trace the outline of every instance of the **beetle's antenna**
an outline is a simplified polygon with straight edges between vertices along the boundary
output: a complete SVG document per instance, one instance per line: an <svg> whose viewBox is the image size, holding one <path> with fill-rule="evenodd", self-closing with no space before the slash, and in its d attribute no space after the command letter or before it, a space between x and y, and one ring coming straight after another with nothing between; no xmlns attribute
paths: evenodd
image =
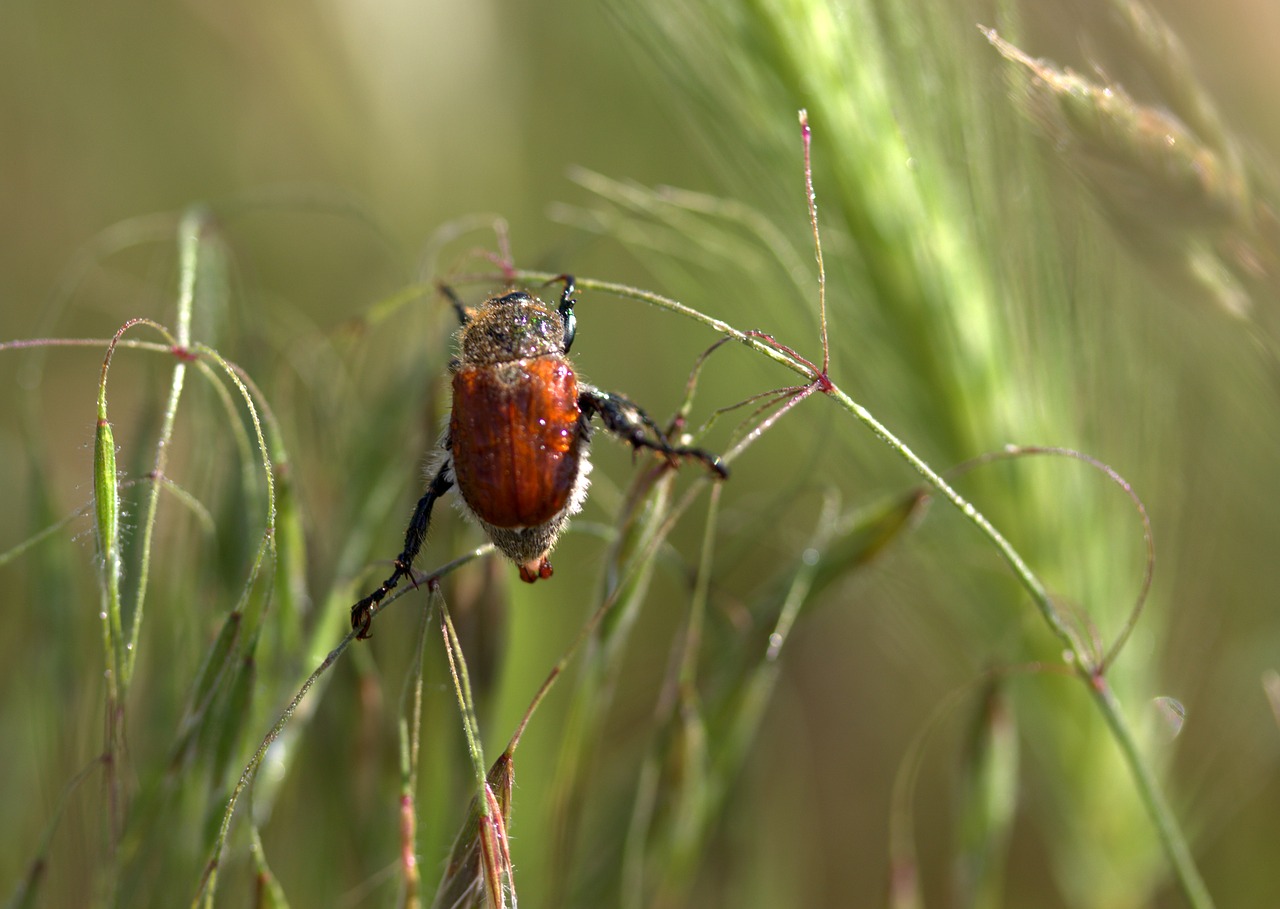
<svg viewBox="0 0 1280 909"><path fill-rule="evenodd" d="M823 351L822 376L827 374L830 361L825 291L825 271L817 217L816 196L813 185L811 162L811 130L806 109L800 109L799 117L802 133L807 204L814 238L818 273L821 341Z"/></svg>

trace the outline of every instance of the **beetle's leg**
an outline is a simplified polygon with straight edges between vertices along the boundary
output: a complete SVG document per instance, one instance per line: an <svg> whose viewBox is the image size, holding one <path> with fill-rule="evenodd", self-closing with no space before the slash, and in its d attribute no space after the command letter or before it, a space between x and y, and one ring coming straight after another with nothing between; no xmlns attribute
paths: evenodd
<svg viewBox="0 0 1280 909"><path fill-rule="evenodd" d="M573 309L577 302L573 297L576 288L574 276L567 274L561 274L545 283L549 284L559 282L563 282L563 290L559 301L558 312L562 319L564 327L564 337L563 352L568 353L576 333L576 317Z"/></svg>
<svg viewBox="0 0 1280 909"><path fill-rule="evenodd" d="M602 391L586 384L580 384L579 406L585 421L598 414L607 430L631 444L635 448L648 448L661 453L669 458L688 457L701 461L707 468L722 478L728 478L728 469L718 456L699 448L672 445L662 431L646 413L634 403L620 395Z"/></svg>
<svg viewBox="0 0 1280 909"><path fill-rule="evenodd" d="M472 320L469 310L458 295L451 286L441 283L438 286L439 291L448 298L454 309L458 317L460 324L465 325Z"/></svg>
<svg viewBox="0 0 1280 909"><path fill-rule="evenodd" d="M351 612L352 628L358 630L358 639L368 639L373 611L392 589L396 587L402 578L411 577L412 564L420 550L428 528L434 503L452 487L451 464L446 461L419 500L405 534L404 548L395 561L394 571L381 586L353 606Z"/></svg>

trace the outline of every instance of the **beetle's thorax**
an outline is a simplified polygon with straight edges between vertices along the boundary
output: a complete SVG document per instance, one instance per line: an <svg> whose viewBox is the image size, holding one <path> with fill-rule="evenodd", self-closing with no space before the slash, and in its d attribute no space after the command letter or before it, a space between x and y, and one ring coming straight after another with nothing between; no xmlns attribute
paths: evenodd
<svg viewBox="0 0 1280 909"><path fill-rule="evenodd" d="M537 298L524 292L513 292L487 301L472 313L472 317L460 333L461 364L483 366L548 355L560 355L564 349L564 321L560 314Z"/></svg>

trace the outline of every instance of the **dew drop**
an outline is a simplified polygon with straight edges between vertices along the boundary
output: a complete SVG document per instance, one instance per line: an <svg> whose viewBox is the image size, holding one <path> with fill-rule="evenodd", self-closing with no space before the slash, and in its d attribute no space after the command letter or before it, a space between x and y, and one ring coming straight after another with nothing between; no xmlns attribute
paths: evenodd
<svg viewBox="0 0 1280 909"><path fill-rule="evenodd" d="M1170 741L1178 736L1185 724L1186 712L1184 705L1175 698L1167 696L1158 696L1152 700L1155 708Z"/></svg>

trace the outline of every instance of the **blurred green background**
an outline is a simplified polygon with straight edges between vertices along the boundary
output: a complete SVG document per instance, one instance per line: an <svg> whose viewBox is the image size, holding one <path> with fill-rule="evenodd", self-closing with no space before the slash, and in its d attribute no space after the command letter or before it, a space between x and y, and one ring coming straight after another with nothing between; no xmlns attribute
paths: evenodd
<svg viewBox="0 0 1280 909"><path fill-rule="evenodd" d="M561 3L6 4L0 16L0 338L109 338L128 317L174 320L180 212L202 202L213 212L202 258L213 274L194 332L254 378L281 424L296 517L305 541L252 662L258 683L248 707L228 713L231 745L204 743L180 760L177 730L201 659L242 591L266 504L208 381L189 374L167 474L210 509L213 530L162 496L122 772L133 805L120 846L110 846L101 774L78 786L44 847L67 784L103 747L103 661L94 533L85 515L0 566L0 893L18 893L33 858L48 860L31 905L176 905L191 901L229 786L298 685L344 634L349 602L382 577L420 487L419 468L442 420L451 313L426 291L381 320L361 318L417 281L442 277L472 248L494 249L489 212L507 219L517 266L637 284L820 357L797 109L809 108L828 281L833 378L939 470L1009 443L1073 446L1111 464L1132 483L1152 514L1158 563L1147 613L1109 675L1219 905L1278 905L1280 540L1275 225L1279 11L1264 2L1154 4L1188 54L1173 67L1216 105L1225 139L1198 133L1222 173L1241 173L1240 212L1204 214L1202 195L1170 196L1158 163L1117 165L1037 111L1026 71L1002 58L974 25L993 25L1026 51L1190 121L1187 104L1136 47L1115 2L1015 3ZM624 860L643 753L666 755L660 707L701 551L705 503L687 513L619 662L617 689L565 797L575 668L533 720L517 762L512 851L524 905L844 905L1183 906L1115 745L996 553L941 502L874 561L830 562L811 540L826 501L846 515L906 493L919 478L867 431L814 395L738 459L719 506L702 677L712 744L730 659L765 662L748 644L786 581L818 558L823 582L784 649L761 727L736 765L708 772L725 790L697 845L645 849L641 885ZM293 906L396 903L397 704L409 661L418 595L399 602L313 693L256 813L267 860ZM480 686L480 721L492 759L599 597L606 544L634 468L623 446L600 442L590 504L558 551L554 581L517 590L509 565L469 564L445 588L452 608L478 617L465 645ZM1144 561L1140 525L1124 495L1076 462L1036 459L984 468L958 482L1019 547L1078 626L1113 641L1138 591ZM0 553L90 501L94 406L103 347L0 352ZM632 301L582 292L575 355L581 374L670 418L696 356L717 337L704 327ZM455 706L435 636L429 636L418 847L428 903L471 790ZM120 350L108 386L123 479L143 478L150 467L171 360ZM734 345L710 358L692 420L797 378ZM253 901L247 831L233 825L219 904ZM441 508L421 567L440 564L479 541L450 508ZM445 243L437 271L424 272L424 247L440 227L480 213L476 230ZM139 491L125 493L125 547L137 546L144 506ZM702 444L724 451L746 409L717 423ZM1163 697L1185 707L1186 725L1172 734ZM137 552L126 549L125 590L137 591ZM706 196L640 191L675 186Z"/></svg>

